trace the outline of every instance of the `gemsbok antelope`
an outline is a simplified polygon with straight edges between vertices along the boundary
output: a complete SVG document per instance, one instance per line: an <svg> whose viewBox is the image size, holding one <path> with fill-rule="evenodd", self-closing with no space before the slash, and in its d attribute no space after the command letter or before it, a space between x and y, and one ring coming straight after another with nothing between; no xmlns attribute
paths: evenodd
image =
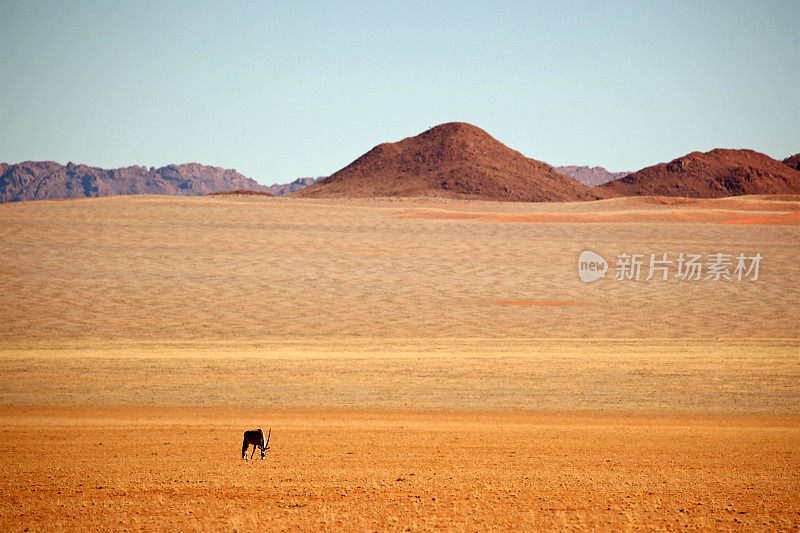
<svg viewBox="0 0 800 533"><path fill-rule="evenodd" d="M265 460L265 452L269 448L268 444L271 433L271 428L270 428L265 442L264 438L263 431L260 429L245 431L242 448L242 458L247 461L246 452L250 444L254 446L250 458L252 458L257 448L260 448L261 458Z"/></svg>

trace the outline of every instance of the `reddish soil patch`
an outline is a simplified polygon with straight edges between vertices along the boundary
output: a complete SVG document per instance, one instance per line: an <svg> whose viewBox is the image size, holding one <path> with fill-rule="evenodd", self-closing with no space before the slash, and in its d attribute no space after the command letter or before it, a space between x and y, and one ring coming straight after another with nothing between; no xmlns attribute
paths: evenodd
<svg viewBox="0 0 800 533"><path fill-rule="evenodd" d="M358 249L352 251L356 253L387 254L397 254L400 252L390 250L374 249Z"/></svg>
<svg viewBox="0 0 800 533"><path fill-rule="evenodd" d="M760 224L783 225L796 225L800 224L800 212L791 213L745 217L722 221L719 223L728 224Z"/></svg>
<svg viewBox="0 0 800 533"><path fill-rule="evenodd" d="M724 198L720 199L703 199L652 197L639 199L629 198L620 199L624 203L615 210L582 213L556 212L524 213L492 212L469 212L440 209L416 209L397 215L397 218L414 219L466 220L481 222L504 223L644 223L653 222L717 223L786 224L797 224L800 213L800 201L779 201ZM645 205L654 203L669 206L675 205L677 208L654 209ZM744 212L754 212L746 217Z"/></svg>
<svg viewBox="0 0 800 533"><path fill-rule="evenodd" d="M588 305L587 303L579 302L568 302L546 301L498 301L497 303L501 305L526 306L577 306Z"/></svg>
<svg viewBox="0 0 800 533"><path fill-rule="evenodd" d="M650 222L720 222L730 217L726 214L697 211L673 211L665 212L649 211L584 213L579 214L571 213L470 213L438 211L420 211L401 215L399 218L419 219L431 219L474 220L480 222L518 223L627 223Z"/></svg>
<svg viewBox="0 0 800 533"><path fill-rule="evenodd" d="M695 200L693 206L700 208L733 210L742 211L800 211L800 197L795 196L792 200L786 200L780 201L779 197L776 197L776 201L762 200L764 201L752 200L741 200L733 198Z"/></svg>
<svg viewBox="0 0 800 533"><path fill-rule="evenodd" d="M599 194L572 179L557 172L547 164L528 158L504 145L479 128L466 123L447 123L435 127L421 134L398 142L380 144L346 167L318 183L295 193L299 197L423 197L427 196L512 201L572 201L597 199Z"/></svg>

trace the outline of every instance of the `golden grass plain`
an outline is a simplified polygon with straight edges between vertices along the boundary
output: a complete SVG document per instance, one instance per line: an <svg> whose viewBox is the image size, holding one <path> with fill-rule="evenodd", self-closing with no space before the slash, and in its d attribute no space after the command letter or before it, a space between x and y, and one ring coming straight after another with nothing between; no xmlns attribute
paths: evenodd
<svg viewBox="0 0 800 533"><path fill-rule="evenodd" d="M0 530L263 530L702 529L795 530L800 528L800 325L799 202L797 197L750 197L713 200L642 198L568 204L523 204L437 200L311 200L233 197L177 198L144 196L0 205L0 476ZM619 253L761 253L764 258L757 281L614 281L613 275L588 285L577 278L577 256L588 248L612 261ZM274 443L266 461L242 462L238 455L242 430L272 425Z"/></svg>

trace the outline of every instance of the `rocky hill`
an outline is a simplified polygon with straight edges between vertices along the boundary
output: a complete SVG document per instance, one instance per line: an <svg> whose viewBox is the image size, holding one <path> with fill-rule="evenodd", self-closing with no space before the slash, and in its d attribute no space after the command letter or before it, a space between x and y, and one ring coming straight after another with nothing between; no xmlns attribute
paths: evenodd
<svg viewBox="0 0 800 533"><path fill-rule="evenodd" d="M596 187L597 192L609 196L628 196L649 195L709 198L757 194L800 194L800 172L762 153L744 149L715 149L708 152L693 152L670 162L651 166L606 184Z"/></svg>
<svg viewBox="0 0 800 533"><path fill-rule="evenodd" d="M598 194L574 180L556 172L550 165L526 157L496 140L483 130L470 124L456 122L439 125L419 135L396 142L380 144L344 168L316 184L293 194L302 197L410 197L429 196L511 201L566 201L596 199Z"/></svg>
<svg viewBox="0 0 800 533"><path fill-rule="evenodd" d="M796 170L800 171L800 153L799 153L792 156L788 157L782 161L784 164Z"/></svg>

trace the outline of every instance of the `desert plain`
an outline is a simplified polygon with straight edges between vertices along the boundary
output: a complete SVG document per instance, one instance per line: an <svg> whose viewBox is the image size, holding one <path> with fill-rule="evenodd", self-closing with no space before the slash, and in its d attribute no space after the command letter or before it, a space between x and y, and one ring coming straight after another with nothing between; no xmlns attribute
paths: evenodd
<svg viewBox="0 0 800 533"><path fill-rule="evenodd" d="M574 530L800 530L800 197L755 196L707 200L650 197L542 204L423 199L331 200L227 196L191 198L138 196L0 204L0 530L48 530ZM668 279L615 280L614 263L619 254L762 254L758 280ZM266 460L241 460L241 432L258 427L273 431ZM583 250L593 250L611 263L606 277L587 284L578 279L577 260Z"/></svg>

